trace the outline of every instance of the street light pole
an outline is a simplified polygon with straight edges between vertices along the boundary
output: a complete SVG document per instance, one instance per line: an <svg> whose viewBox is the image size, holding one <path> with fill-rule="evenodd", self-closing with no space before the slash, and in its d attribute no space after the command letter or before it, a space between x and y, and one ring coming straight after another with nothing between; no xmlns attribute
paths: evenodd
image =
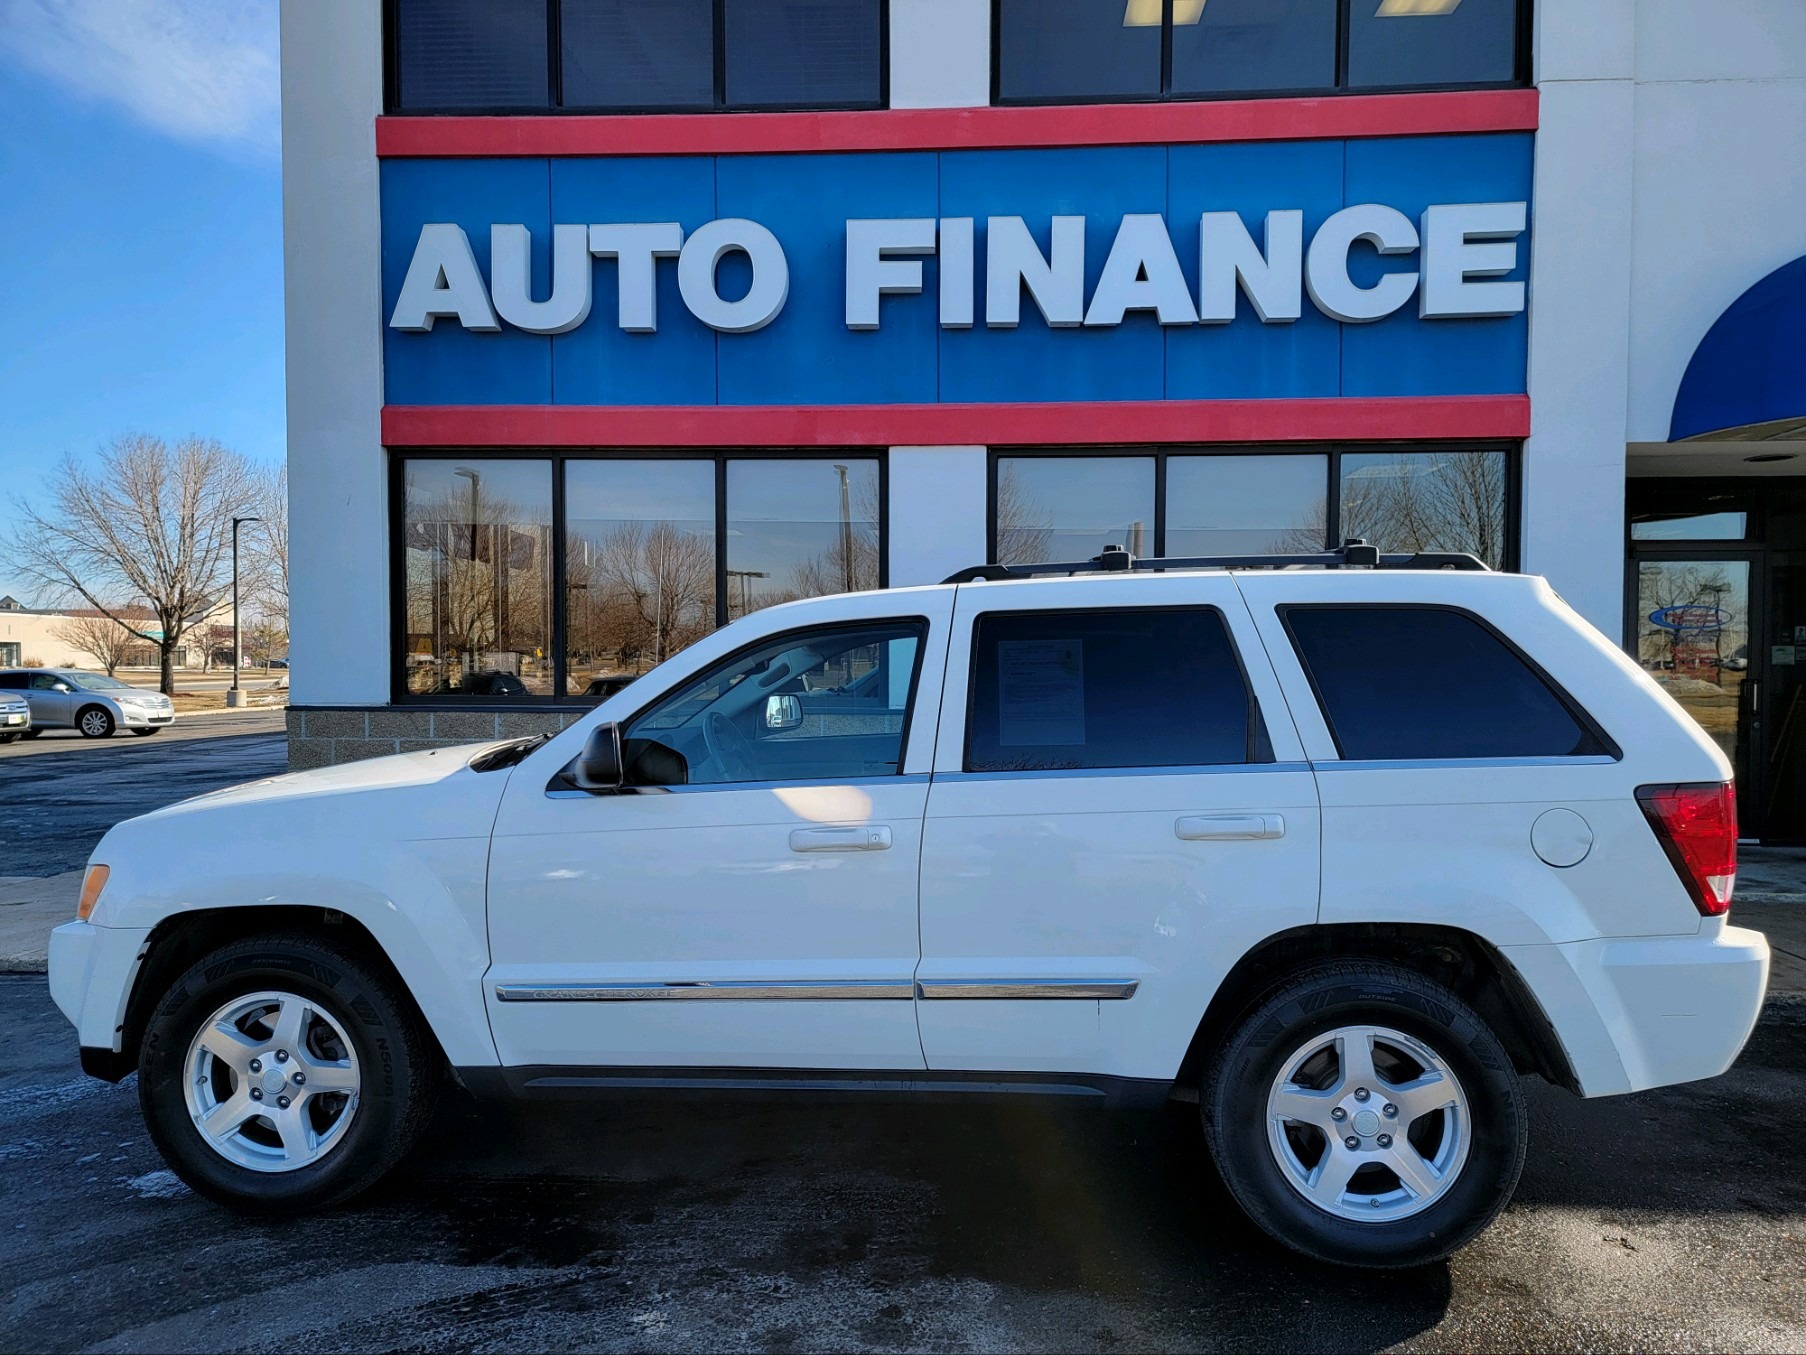
<svg viewBox="0 0 1806 1355"><path fill-rule="evenodd" d="M233 573L232 599L233 609L233 673L231 686L228 696L228 705L236 707L240 704L240 670L242 666L240 601L239 528L246 523L260 522L261 518L253 516L241 517L232 518L232 551Z"/></svg>
<svg viewBox="0 0 1806 1355"><path fill-rule="evenodd" d="M852 539L849 498L848 466L836 463L832 468L838 473L839 485L840 543L842 558L843 592L854 592L854 575L852 555Z"/></svg>

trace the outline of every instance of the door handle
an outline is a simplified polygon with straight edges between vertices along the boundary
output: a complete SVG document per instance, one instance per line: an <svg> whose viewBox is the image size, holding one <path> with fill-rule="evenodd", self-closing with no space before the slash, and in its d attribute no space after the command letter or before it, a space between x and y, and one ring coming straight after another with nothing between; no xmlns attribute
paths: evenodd
<svg viewBox="0 0 1806 1355"><path fill-rule="evenodd" d="M790 833L789 841L791 850L798 853L825 852L882 851L892 846L892 831L887 825L865 825L858 826L797 829Z"/></svg>
<svg viewBox="0 0 1806 1355"><path fill-rule="evenodd" d="M1179 839L1191 841L1276 839L1285 835L1284 817L1277 814L1222 814L1183 816L1175 820L1174 831Z"/></svg>

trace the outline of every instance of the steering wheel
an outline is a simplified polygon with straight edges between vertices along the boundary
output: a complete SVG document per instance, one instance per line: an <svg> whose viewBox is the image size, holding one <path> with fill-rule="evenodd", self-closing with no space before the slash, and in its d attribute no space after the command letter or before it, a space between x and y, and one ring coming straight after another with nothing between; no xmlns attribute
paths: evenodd
<svg viewBox="0 0 1806 1355"><path fill-rule="evenodd" d="M713 761L722 769L725 781L753 781L761 779L754 766L752 745L744 734L724 712L711 712L705 719L702 729L705 744Z"/></svg>

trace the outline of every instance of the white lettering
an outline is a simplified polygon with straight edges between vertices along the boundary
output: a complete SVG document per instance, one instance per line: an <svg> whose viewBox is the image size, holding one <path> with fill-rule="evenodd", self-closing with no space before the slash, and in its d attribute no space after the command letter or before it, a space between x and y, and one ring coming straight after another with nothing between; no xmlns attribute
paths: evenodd
<svg viewBox="0 0 1806 1355"><path fill-rule="evenodd" d="M923 264L919 258L896 259L887 256L898 254L918 255L934 253L936 246L936 222L934 218L910 218L902 219L850 219L846 221L845 292L845 325L852 330L876 330L879 326L881 298L885 295L917 294L923 290Z"/></svg>
<svg viewBox="0 0 1806 1355"><path fill-rule="evenodd" d="M569 332L587 319L592 303L592 270L587 228L579 225L557 225L553 226L552 289L550 297L542 303L531 298L531 236L525 225L501 224L491 226L491 290L494 306L501 319L526 332L549 335Z"/></svg>
<svg viewBox="0 0 1806 1355"><path fill-rule="evenodd" d="M1085 316L1085 326L1119 326L1129 310L1154 310L1161 326L1196 324L1197 314L1163 218L1154 214L1132 214L1124 216Z"/></svg>
<svg viewBox="0 0 1806 1355"><path fill-rule="evenodd" d="M617 260L618 298L618 325L629 333L655 333L657 329L656 284L656 260L679 256L685 237L680 222L659 223L612 223L591 225L588 229L588 251L599 258Z"/></svg>
<svg viewBox="0 0 1806 1355"><path fill-rule="evenodd" d="M973 218L944 218L940 223L939 272L940 309L939 322L943 329L970 329L974 323L975 254Z"/></svg>
<svg viewBox="0 0 1806 1355"><path fill-rule="evenodd" d="M448 222L423 225L390 322L392 328L410 332L430 332L437 318L455 317L466 330L494 332L501 328L489 300L488 293L468 239L462 227Z"/></svg>
<svg viewBox="0 0 1806 1355"><path fill-rule="evenodd" d="M1206 212L1201 217L1199 319L1210 324L1232 322L1236 315L1238 284L1263 323L1291 323L1302 315L1303 216L1302 210L1270 210L1264 222L1264 250L1257 245L1237 212Z"/></svg>
<svg viewBox="0 0 1806 1355"><path fill-rule="evenodd" d="M1525 283L1473 279L1501 279L1518 265L1516 238L1527 228L1527 203L1505 202L1430 206L1422 215L1423 273L1418 312L1422 318L1498 317L1517 314L1525 308Z"/></svg>
<svg viewBox="0 0 1806 1355"><path fill-rule="evenodd" d="M747 219L725 218L709 222L694 232L681 248L678 266L679 288L685 304L695 317L719 332L748 334L769 324L782 309L788 297L789 273L786 257L776 237L765 227ZM717 267L722 257L733 251L745 252L752 267L752 283L746 295L735 302L724 301L716 289Z"/></svg>
<svg viewBox="0 0 1806 1355"><path fill-rule="evenodd" d="M1084 216L1068 215L1051 218L1051 261L1042 255L1021 216L994 216L987 219L986 324L992 328L1014 328L1019 324L1021 291L1025 286L1049 326L1059 328L1080 326L1084 312Z"/></svg>
<svg viewBox="0 0 1806 1355"><path fill-rule="evenodd" d="M1347 323L1364 323L1381 319L1405 305L1418 285L1417 272L1386 273L1370 288L1357 287L1348 275L1348 253L1355 242L1369 243L1382 255L1408 254L1418 249L1419 234L1411 221L1393 208L1370 203L1343 209L1330 216L1312 240L1306 260L1305 282L1313 303L1329 317Z"/></svg>

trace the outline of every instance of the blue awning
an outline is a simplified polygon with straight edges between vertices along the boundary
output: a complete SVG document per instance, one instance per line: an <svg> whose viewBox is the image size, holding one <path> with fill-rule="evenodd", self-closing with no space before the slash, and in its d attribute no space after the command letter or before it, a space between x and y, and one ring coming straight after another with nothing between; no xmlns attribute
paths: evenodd
<svg viewBox="0 0 1806 1355"><path fill-rule="evenodd" d="M1673 441L1743 426L1806 417L1806 256L1773 271L1742 294L1709 329L1690 360L1675 399L1669 437Z"/></svg>

